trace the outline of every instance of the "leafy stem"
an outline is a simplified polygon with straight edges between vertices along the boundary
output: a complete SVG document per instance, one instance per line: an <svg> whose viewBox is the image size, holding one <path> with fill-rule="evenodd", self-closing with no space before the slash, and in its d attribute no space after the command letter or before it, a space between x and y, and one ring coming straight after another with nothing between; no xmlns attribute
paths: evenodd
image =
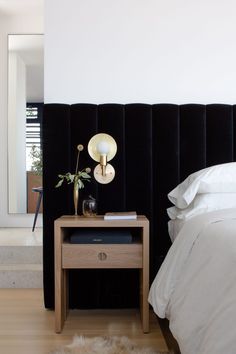
<svg viewBox="0 0 236 354"><path fill-rule="evenodd" d="M78 152L77 157L75 173L73 174L72 175L69 171L65 174L58 174L59 180L55 187L57 188L62 186L63 182L67 182L67 184L75 183L73 184L77 185L78 183L79 189L85 188L84 187L84 183L85 181L90 182L91 177L89 174L91 171L92 170L88 167L80 171L78 170L80 153L85 148L81 144L77 146L77 148Z"/></svg>

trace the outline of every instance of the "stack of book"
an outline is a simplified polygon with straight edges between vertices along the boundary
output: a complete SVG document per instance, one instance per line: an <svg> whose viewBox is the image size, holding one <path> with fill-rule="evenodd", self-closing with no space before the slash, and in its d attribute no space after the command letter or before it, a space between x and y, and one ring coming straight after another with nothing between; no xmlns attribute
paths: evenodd
<svg viewBox="0 0 236 354"><path fill-rule="evenodd" d="M105 213L104 218L104 220L133 220L137 219L137 213L134 211L130 211L128 212L109 212Z"/></svg>

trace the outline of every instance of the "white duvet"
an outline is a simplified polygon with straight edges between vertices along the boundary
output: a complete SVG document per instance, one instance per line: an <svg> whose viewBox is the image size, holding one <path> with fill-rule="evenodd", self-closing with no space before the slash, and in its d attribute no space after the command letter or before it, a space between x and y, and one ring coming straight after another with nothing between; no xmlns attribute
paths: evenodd
<svg viewBox="0 0 236 354"><path fill-rule="evenodd" d="M157 275L152 284L149 295L149 301L158 317L169 319L171 331L178 342L182 354L236 354L236 209L228 209L197 216L186 222L170 249Z"/></svg>

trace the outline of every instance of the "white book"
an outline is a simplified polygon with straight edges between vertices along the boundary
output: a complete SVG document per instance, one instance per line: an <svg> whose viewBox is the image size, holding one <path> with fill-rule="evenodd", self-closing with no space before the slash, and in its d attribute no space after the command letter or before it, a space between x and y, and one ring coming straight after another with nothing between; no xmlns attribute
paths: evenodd
<svg viewBox="0 0 236 354"><path fill-rule="evenodd" d="M137 213L134 211L130 211L128 212L111 212L105 213L104 218L104 220L133 220L137 219Z"/></svg>

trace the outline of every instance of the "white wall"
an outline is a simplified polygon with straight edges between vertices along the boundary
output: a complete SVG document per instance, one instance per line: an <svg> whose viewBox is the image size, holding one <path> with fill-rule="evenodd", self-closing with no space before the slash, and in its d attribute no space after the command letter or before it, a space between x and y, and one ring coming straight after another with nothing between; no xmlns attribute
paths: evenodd
<svg viewBox="0 0 236 354"><path fill-rule="evenodd" d="M19 214L8 214L8 196L7 167L8 163L7 138L7 74L7 61L8 57L7 52L7 35L10 34L44 33L43 24L43 14L35 13L35 16L28 14L26 11L17 16L9 16L0 14L0 78L1 76L0 85L0 197L0 227L32 227L33 221L33 215ZM37 226L40 226L41 222L41 215L37 221Z"/></svg>
<svg viewBox="0 0 236 354"><path fill-rule="evenodd" d="M223 103L236 103L236 93L235 89L236 75L235 65L236 61L236 23L235 19L236 7L235 0L98 0L51 0L45 2L45 102L55 102L70 103L81 102L102 103L106 102L129 103L134 102L157 103Z"/></svg>
<svg viewBox="0 0 236 354"><path fill-rule="evenodd" d="M45 0L45 32L43 28L43 17L38 14L28 16L26 11L18 16L8 17L0 14L0 179L0 226L32 226L32 215L9 215L7 197L7 34L20 33L45 33L45 101L69 103L80 102L92 102L96 103L111 102L125 103L136 102L157 103L161 102L180 103L210 103L215 102L236 103L234 84L236 80L236 47L235 43L236 33L236 25L235 18L236 4L235 0L99 0Z"/></svg>

